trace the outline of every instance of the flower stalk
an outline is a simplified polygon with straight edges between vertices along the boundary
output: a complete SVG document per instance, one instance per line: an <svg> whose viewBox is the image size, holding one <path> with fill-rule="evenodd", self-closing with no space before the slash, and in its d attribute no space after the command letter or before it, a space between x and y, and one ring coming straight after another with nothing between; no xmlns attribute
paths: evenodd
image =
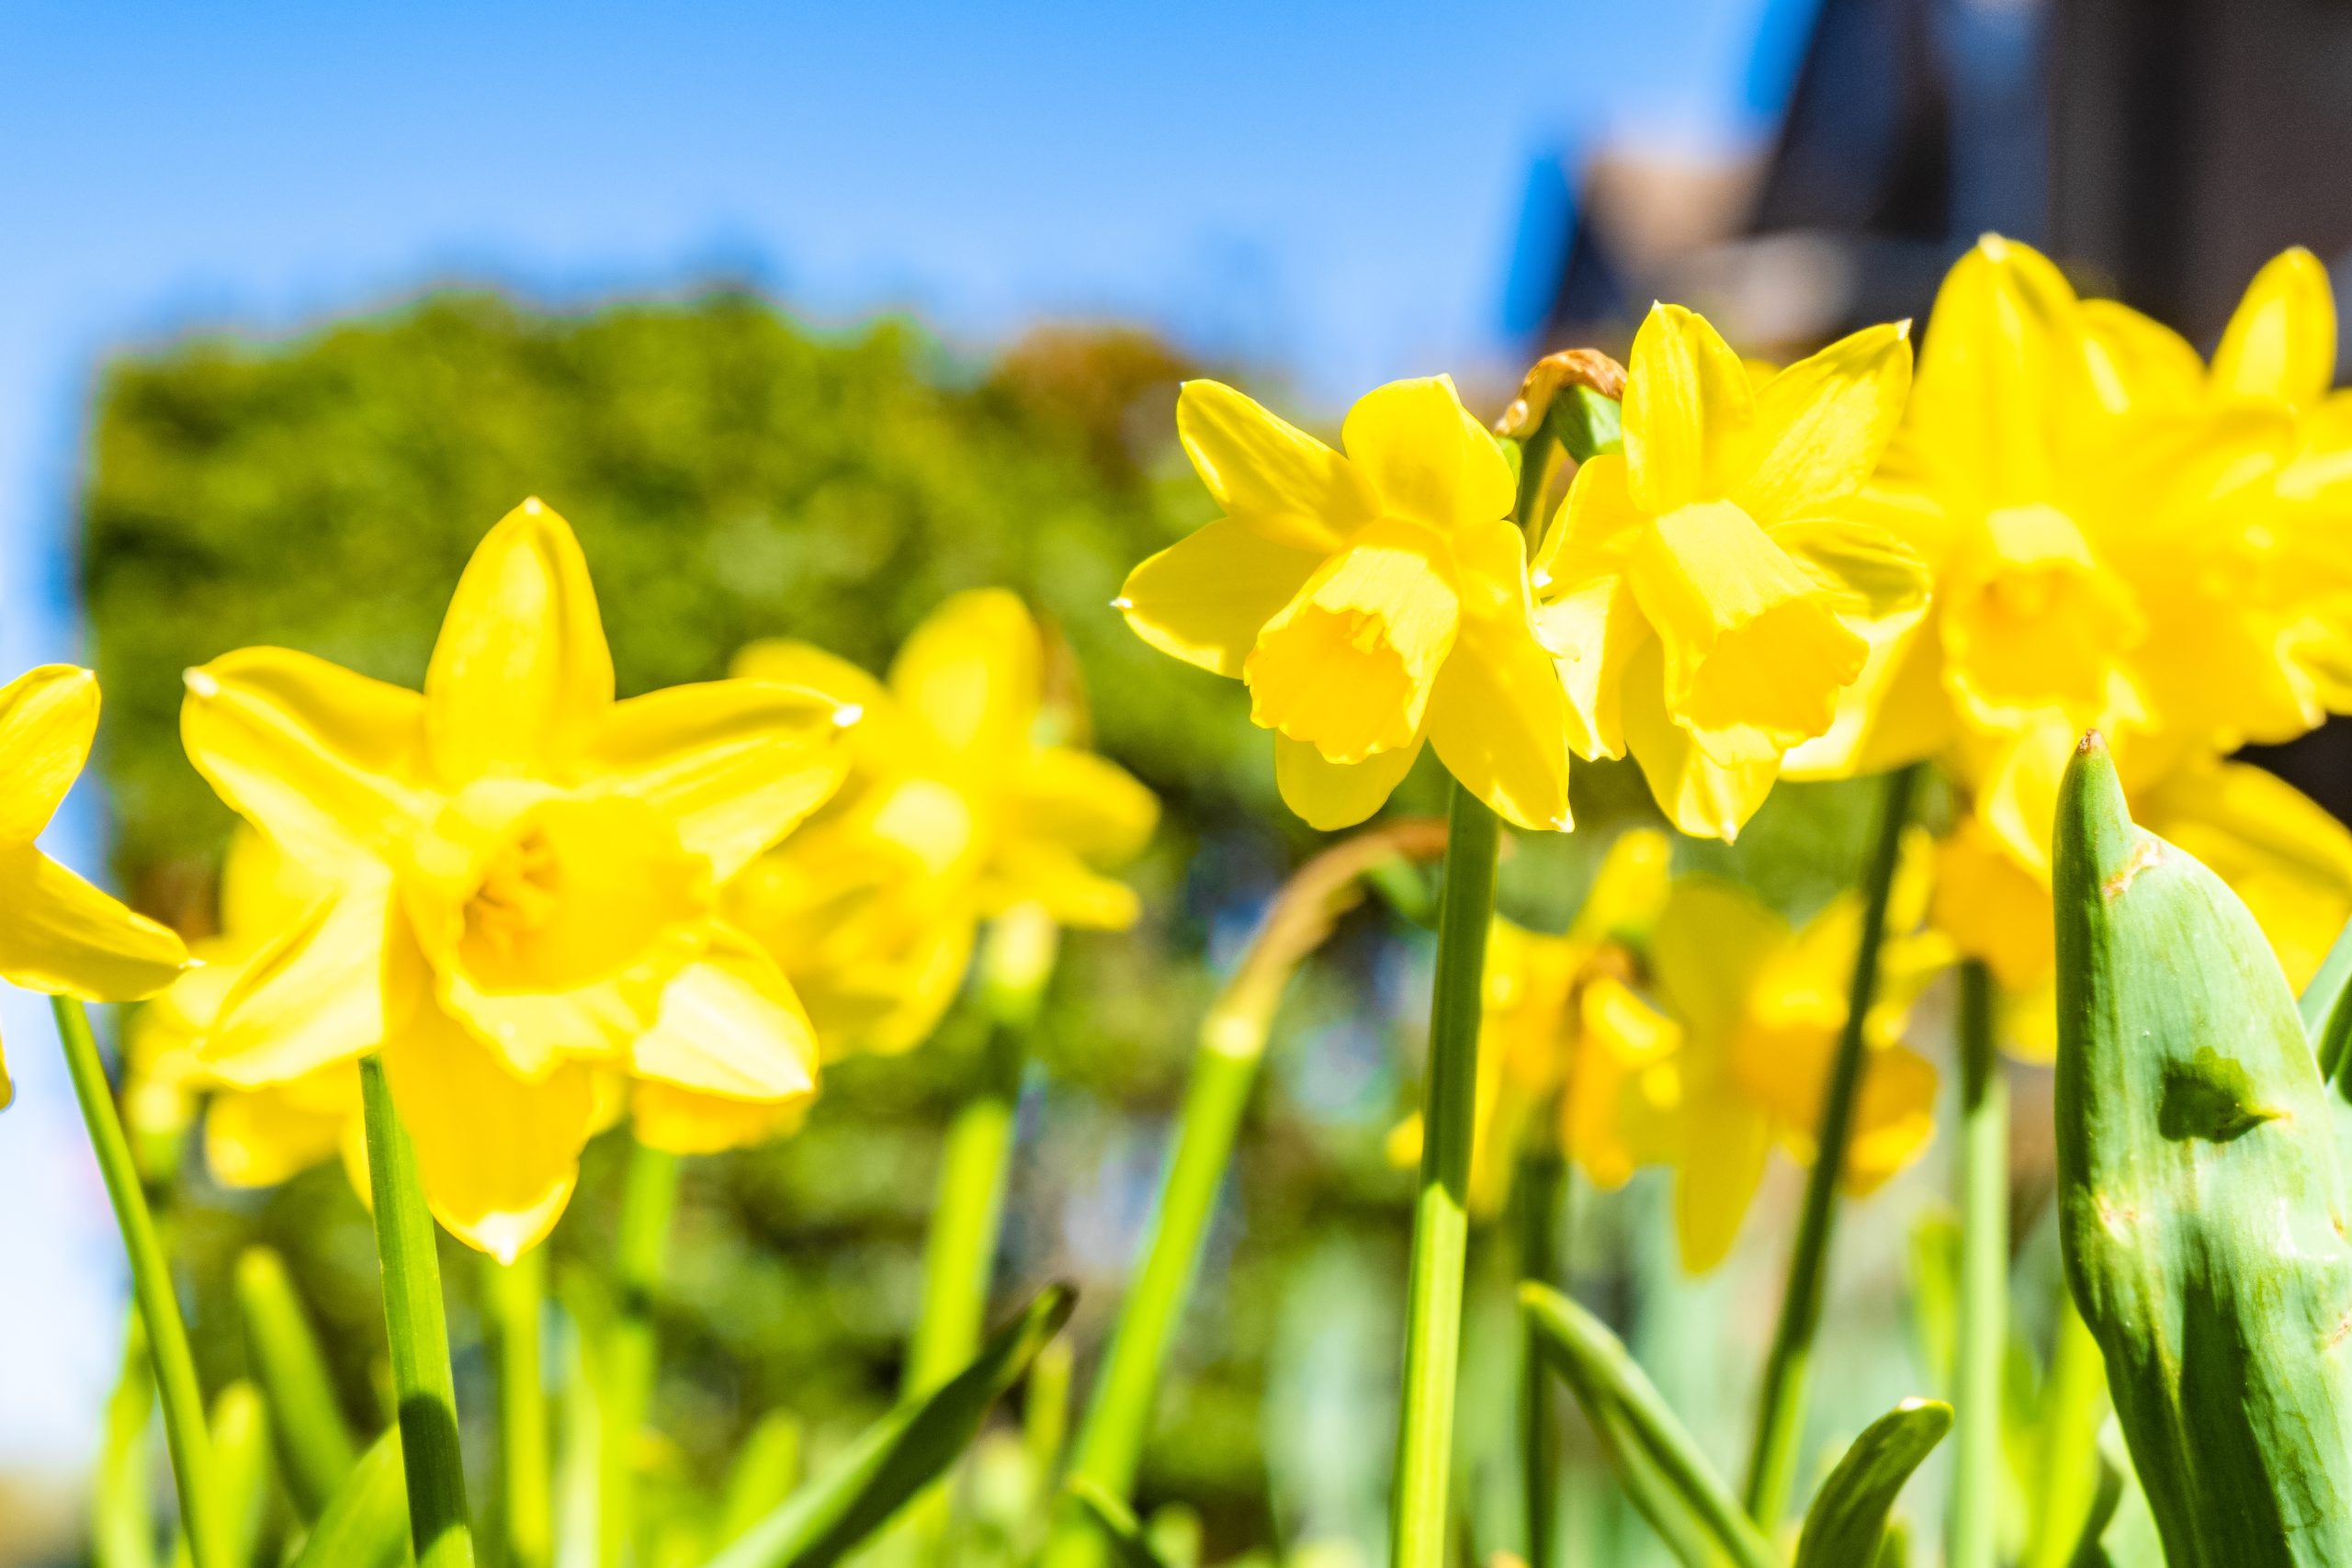
<svg viewBox="0 0 2352 1568"><path fill-rule="evenodd" d="M633 1145L625 1182L615 1264L621 1303L605 1351L600 1431L599 1562L606 1568L620 1568L628 1561L637 1521L637 1441L649 1408L658 1361L658 1328L654 1312L676 1200L679 1167L677 1155L639 1143Z"/></svg>
<svg viewBox="0 0 2352 1568"><path fill-rule="evenodd" d="M175 1290L85 1010L76 998L54 997L52 1004L65 1062L128 1256L133 1292L153 1362L182 1514L196 1568L226 1568L224 1522L216 1517L219 1499L212 1484L210 1445L207 1415Z"/></svg>
<svg viewBox="0 0 2352 1568"><path fill-rule="evenodd" d="M1559 1442L1540 1332L1531 1321L1522 1325L1519 1448L1523 1497L1526 1561L1530 1568L1553 1568L1557 1557ZM1561 1239L1568 1216L1572 1177L1556 1144L1545 1138L1522 1151L1513 1186L1519 1203L1520 1280L1522 1291L1529 1284L1565 1290Z"/></svg>
<svg viewBox="0 0 2352 1568"><path fill-rule="evenodd" d="M481 1285L487 1347L493 1369L499 1435L497 1475L500 1559L506 1568L548 1568L552 1548L552 1512L548 1410L545 1393L541 1335L546 1287L546 1254L543 1247L528 1249L508 1264L485 1255L481 1260Z"/></svg>
<svg viewBox="0 0 2352 1568"><path fill-rule="evenodd" d="M2002 1370L2007 1343L2008 1161L2007 1089L1994 1045L1992 976L1984 963L1970 960L1961 970L1959 1021L1962 1113L1962 1252L1954 1384L1957 1424L1951 1568L1995 1568L2000 1481Z"/></svg>
<svg viewBox="0 0 2352 1568"><path fill-rule="evenodd" d="M1468 1224L1467 1196L1474 1144L1476 1095L1486 945L1492 915L1500 827L1495 813L1458 784L1452 793L1432 998L1429 1071L1424 1100L1424 1139L1408 1276L1401 1422L1392 1504L1391 1560L1396 1568L1439 1568L1445 1559L1453 1431Z"/></svg>
<svg viewBox="0 0 2352 1568"><path fill-rule="evenodd" d="M1776 1528L1788 1505L1808 1399L1811 1359L1825 1292L1826 1268L1864 1065L1867 1022L1878 994L1880 957L1903 834L1917 784L1919 764L1888 773L1864 883L1865 911L1849 992L1848 1009L1822 1101L1815 1147L1779 1318L1766 1366L1744 1500L1752 1519L1768 1531Z"/></svg>
<svg viewBox="0 0 2352 1568"><path fill-rule="evenodd" d="M401 1122L380 1060L371 1055L361 1062L364 1113L375 1226L416 1568L472 1568L474 1559L433 1216L425 1207L413 1144Z"/></svg>

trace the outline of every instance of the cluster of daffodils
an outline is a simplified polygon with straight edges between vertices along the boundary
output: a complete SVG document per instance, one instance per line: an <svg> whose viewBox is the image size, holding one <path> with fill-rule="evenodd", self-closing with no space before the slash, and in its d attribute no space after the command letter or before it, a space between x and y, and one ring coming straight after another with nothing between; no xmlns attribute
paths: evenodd
<svg viewBox="0 0 2352 1568"><path fill-rule="evenodd" d="M2115 302L2079 299L2044 257L1989 236L1956 264L1936 300L1915 378L1908 323L1864 330L1783 369L1742 359L1701 316L1668 304L1650 311L1623 371L1620 438L1586 451L1549 522L1533 513L1520 468L1543 454L1484 434L1443 378L1385 386L1355 404L1335 451L1223 385L1187 385L1178 409L1182 445L1225 515L1135 570L1117 605L1153 647L1247 684L1252 721L1272 731L1282 795L1310 825L1329 829L1371 817L1430 744L1461 787L1522 830L1566 829L1568 760L1633 757L1666 820L1685 835L1732 840L1782 778L1836 780L1932 761L1956 786L1954 822L1939 845L1907 849L1847 1182L1867 1188L1917 1155L1929 1135L1934 1072L1894 1041L1924 977L1957 956L1984 961L2011 998L2013 1041L2030 1051L2049 1043L2051 825L2064 761L2086 728L2109 733L2140 818L2219 871L2255 908L2291 980L2304 981L2352 912L2352 835L2278 778L2226 757L2245 742L2285 740L2352 706L2352 394L2331 396L2336 333L2325 272L2306 252L2288 252L2257 276L2209 366L2176 333ZM1619 863L1575 931L1554 938L1498 922L1491 936L1476 1200L1494 1203L1536 1108L1561 1118L1569 1152L1604 1183L1647 1161L1679 1167L1684 1256L1698 1267L1723 1256L1774 1145L1806 1159L1862 913L1842 900L1800 931L1724 884L1679 883L1645 919L1623 884L1637 862ZM1625 987L1611 928L1639 927L1648 1000Z"/></svg>
<svg viewBox="0 0 2352 1568"><path fill-rule="evenodd" d="M154 1129L184 1124L206 1095L205 1147L215 1176L232 1185L272 1184L311 1164L363 1149L357 1062L379 1055L436 1218L472 1246L508 1259L543 1237L568 1202L586 1139L626 1116L641 1143L686 1154L741 1145L790 1128L815 1095L821 1062L854 1051L902 1049L927 1034L954 998L980 922L1021 910L1046 923L1117 928L1136 919L1135 897L1100 870L1136 853L1156 825L1156 802L1132 777L1072 744L1082 717L1065 703L1046 734L1047 640L1016 598L990 591L954 598L908 642L887 683L803 644L748 649L734 678L620 700L583 557L567 524L534 501L493 528L462 576L419 694L284 649L247 649L189 672L182 730L189 757L243 820L223 876L220 929L177 980L178 945L137 976L83 982L77 994L136 995L173 982L134 1025L134 1117Z"/></svg>

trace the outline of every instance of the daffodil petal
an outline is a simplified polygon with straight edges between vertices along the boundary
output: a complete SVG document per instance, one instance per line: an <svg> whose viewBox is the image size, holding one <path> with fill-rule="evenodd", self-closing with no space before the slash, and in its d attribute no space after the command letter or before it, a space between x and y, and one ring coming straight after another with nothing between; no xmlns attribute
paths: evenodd
<svg viewBox="0 0 2352 1568"><path fill-rule="evenodd" d="M1770 1129L1762 1117L1730 1096L1706 1098L1688 1110L1689 1123L1684 1134L1688 1156L1676 1175L1675 1209L1680 1258L1685 1270L1694 1275L1710 1272L1727 1257L1761 1181L1770 1145Z"/></svg>
<svg viewBox="0 0 2352 1568"><path fill-rule="evenodd" d="M182 741L191 761L229 806L298 857L322 869L357 855L386 862L433 806L420 784L425 705L420 695L292 650L254 647L227 655L188 673L181 716Z"/></svg>
<svg viewBox="0 0 2352 1568"><path fill-rule="evenodd" d="M1937 754L1951 744L1958 717L1942 681L1941 647L1931 618L1895 618L1872 625L1866 632L1871 647L1860 675L1840 693L1837 716L1828 731L1791 750L1782 757L1782 776L1792 779L1837 779L1880 773Z"/></svg>
<svg viewBox="0 0 2352 1568"><path fill-rule="evenodd" d="M1960 823L1939 846L1929 919L1961 953L1985 962L2005 992L2024 993L2044 984L2052 972L2055 957L2051 890L1979 820L1972 816Z"/></svg>
<svg viewBox="0 0 2352 1568"><path fill-rule="evenodd" d="M634 1140L649 1147L681 1156L706 1155L751 1146L795 1132L806 1117L808 1106L807 1098L782 1101L746 1100L696 1092L658 1080L644 1080L631 1086L630 1111Z"/></svg>
<svg viewBox="0 0 2352 1568"><path fill-rule="evenodd" d="M1869 1053L1856 1104L1852 1139L1840 1179L1843 1189L1851 1196L1866 1197L1919 1157L1933 1140L1939 1076L1933 1065L1906 1047L1894 1045Z"/></svg>
<svg viewBox="0 0 2352 1568"><path fill-rule="evenodd" d="M887 687L868 671L814 644L789 638L766 638L745 645L730 661L729 673L732 678L805 687L822 693L838 703L871 710L890 702Z"/></svg>
<svg viewBox="0 0 2352 1568"><path fill-rule="evenodd" d="M1722 498L1735 475L1724 471L1731 453L1742 447L1755 415L1754 395L1747 368L1705 319L1679 306L1655 303L1635 337L1631 355L1623 406L1623 439L1629 494L1643 512L1657 516L1698 501Z"/></svg>
<svg viewBox="0 0 2352 1568"><path fill-rule="evenodd" d="M984 589L957 593L931 614L905 641L890 669L889 686L910 716L926 727L944 749L969 755L975 767L1026 751L1040 707L1044 647L1036 624L1018 596L1002 589Z"/></svg>
<svg viewBox="0 0 2352 1568"><path fill-rule="evenodd" d="M1234 389L1214 381L1195 380L1184 383L1178 400L1177 425L1180 441L1204 485L1232 520L1272 544L1321 554L1338 547L1348 535L1378 515L1378 499L1365 478L1340 453L1285 422Z"/></svg>
<svg viewBox="0 0 2352 1568"><path fill-rule="evenodd" d="M568 1063L537 1082L527 1082L507 1070L495 1055L439 1008L427 1003L413 1010L383 1043L382 1063L401 1120L413 1139L426 1203L444 1227L473 1247L509 1262L545 1237L564 1209L577 1181L579 1155L594 1124L596 1099L589 1068Z"/></svg>
<svg viewBox="0 0 2352 1568"><path fill-rule="evenodd" d="M1594 575L1612 575L1622 572L1626 556L1648 521L1648 514L1635 504L1628 488L1626 459L1616 454L1601 454L1579 464L1532 566L1533 579L1540 588L1571 584Z"/></svg>
<svg viewBox="0 0 2352 1568"><path fill-rule="evenodd" d="M709 860L714 879L724 880L797 826L839 788L851 757L845 730L859 719L827 693L804 687L738 679L666 688L614 705L604 713L580 760L581 773L595 786L645 802L675 826L683 847Z"/></svg>
<svg viewBox="0 0 2352 1568"><path fill-rule="evenodd" d="M1624 683L1624 731L1627 748L1639 764L1658 806L1678 830L1689 836L1732 840L1769 795L1778 774L1777 761L1769 753L1732 763L1717 762L1668 711L1663 699L1663 669L1656 641L1645 643L1632 657Z"/></svg>
<svg viewBox="0 0 2352 1568"><path fill-rule="evenodd" d="M2092 394L2105 413L2176 412L2192 407L2203 395L2207 371L2196 349L2173 329L2116 300L2086 299L2080 302L2079 312Z"/></svg>
<svg viewBox="0 0 2352 1568"><path fill-rule="evenodd" d="M1575 754L1587 759L1623 757L1626 746L1623 717L1625 679L1634 658L1649 639L1651 630L1623 577L1589 578L1570 592L1539 604L1534 613L1535 632L1554 659L1564 697L1568 743Z"/></svg>
<svg viewBox="0 0 2352 1568"><path fill-rule="evenodd" d="M1551 655L1537 640L1532 626L1521 539L1510 524L1498 524L1464 531L1457 537L1457 552L1465 583L1465 615L1451 654L1433 689L1428 711L1428 739L1453 777L1506 819L1525 829L1568 829L1569 708Z"/></svg>
<svg viewBox="0 0 2352 1568"><path fill-rule="evenodd" d="M2055 267L2030 246L1988 235L1952 265L1936 297L1912 394L1905 442L1933 456L1939 479L1971 510L2039 501L2052 493L2053 433L2064 428L2063 410L2084 389L2085 367L2075 296Z"/></svg>
<svg viewBox="0 0 2352 1568"><path fill-rule="evenodd" d="M977 885L979 912L991 917L1025 905L1040 906L1055 924L1086 929L1125 930L1140 916L1140 902L1134 890L1123 883L1098 874L1070 850L1048 842L1029 841L1006 844L991 861Z"/></svg>
<svg viewBox="0 0 2352 1568"><path fill-rule="evenodd" d="M1926 561L1907 544L1891 531L1857 518L1827 516L1799 519L1770 527L1767 536L1790 555L1829 596L1838 614L1866 620L1882 620L1916 612L1925 604L1932 585L1932 574Z"/></svg>
<svg viewBox="0 0 2352 1568"><path fill-rule="evenodd" d="M2226 327L2211 365L2211 382L2216 391L2230 396L2275 398L2298 406L2323 398L2335 378L2337 326L2334 297L2326 268L2310 251L2299 246L2281 253L2257 272Z"/></svg>
<svg viewBox="0 0 2352 1568"><path fill-rule="evenodd" d="M630 1047L630 1071L640 1078L655 1078L695 1092L769 1103L807 1100L815 1094L819 1058L816 1038L797 996L772 958L747 936L722 926L715 928L705 957L681 971L662 991L658 1019Z"/></svg>
<svg viewBox="0 0 2352 1568"><path fill-rule="evenodd" d="M209 1074L234 1087L258 1089L356 1057L382 1042L387 1023L387 947L392 917L390 879L380 875L322 898L303 916L266 942L250 959L220 1001L217 1018L201 1037L198 1050Z"/></svg>
<svg viewBox="0 0 2352 1568"><path fill-rule="evenodd" d="M1419 737L1410 745L1378 753L1359 763L1331 763L1313 746L1278 734L1274 738L1275 773L1278 788L1285 804L1306 823L1320 831L1334 831L1362 823L1379 810L1419 758L1423 745Z"/></svg>
<svg viewBox="0 0 2352 1568"><path fill-rule="evenodd" d="M1260 531L1228 516L1210 524L1136 566L1123 585L1119 605L1130 627L1149 646L1201 669L1237 679L1263 626L1292 600L1326 556L1270 539Z"/></svg>
<svg viewBox="0 0 2352 1568"><path fill-rule="evenodd" d="M1651 935L1651 956L1661 998L1690 1035L1719 1041L1736 1031L1759 972L1788 946L1792 935L1786 921L1741 886L1705 876L1688 876L1675 881Z"/></svg>
<svg viewBox="0 0 2352 1568"><path fill-rule="evenodd" d="M1102 757L1068 746L1040 749L1016 781L1011 809L1014 833L1023 838L1057 844L1104 865L1115 865L1133 858L1148 841L1159 819L1158 797L1123 768Z"/></svg>
<svg viewBox="0 0 2352 1568"><path fill-rule="evenodd" d="M41 832L73 784L87 757L98 717L100 700L96 680L88 671L68 665L46 665L28 671L0 689L0 844L30 843Z"/></svg>
<svg viewBox="0 0 2352 1568"><path fill-rule="evenodd" d="M1516 480L1494 439L1464 407L1449 376L1392 381L1359 399L1347 416L1341 435L1350 459L1377 488L1382 515L1408 517L1441 530L1507 518L1516 502Z"/></svg>
<svg viewBox="0 0 2352 1568"><path fill-rule="evenodd" d="M215 1178L232 1190L273 1187L336 1156L352 1123L360 1114L360 1092L356 1066L347 1063L315 1077L333 1080L336 1092L328 1098L296 1088L271 1087L250 1090L230 1090L215 1094L207 1112L204 1133L207 1163Z"/></svg>
<svg viewBox="0 0 2352 1568"><path fill-rule="evenodd" d="M426 722L435 773L452 786L486 774L541 774L567 761L587 741L614 699L614 669L584 558L568 523L534 498L509 513L481 542L459 580L431 657L425 679Z"/></svg>
<svg viewBox="0 0 2352 1568"><path fill-rule="evenodd" d="M1873 326L1848 336L1780 372L1756 391L1746 471L1728 496L1759 522L1769 524L1813 513L1860 489L1874 469L1903 412L1910 389L1912 360L1907 324Z"/></svg>
<svg viewBox="0 0 2352 1568"><path fill-rule="evenodd" d="M132 910L28 844L0 845L0 976L26 988L92 1001L125 1001L150 995L168 985L187 964L187 953L177 934Z"/></svg>
<svg viewBox="0 0 2352 1568"><path fill-rule="evenodd" d="M2216 762L2182 769L2134 803L2135 810L2154 831L2206 863L2238 894L2261 925L2290 984L2299 990L2308 982L2352 914L2352 834L2325 809L2280 778L2249 763Z"/></svg>

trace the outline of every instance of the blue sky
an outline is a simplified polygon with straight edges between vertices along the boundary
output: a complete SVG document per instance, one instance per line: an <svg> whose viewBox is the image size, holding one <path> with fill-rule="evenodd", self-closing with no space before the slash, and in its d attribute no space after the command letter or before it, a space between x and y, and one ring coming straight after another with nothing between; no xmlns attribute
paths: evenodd
<svg viewBox="0 0 2352 1568"><path fill-rule="evenodd" d="M753 276L786 300L830 321L911 307L957 340L982 345L1040 316L1115 316L1152 322L1200 349L1266 364L1328 405L1385 377L1485 364L1504 355L1502 294L1528 166L1616 128L1702 147L1753 139L1778 101L1809 0L1572 0L1572 4L1086 6L446 5L167 6L10 1L0 31L0 674L74 651L62 553L88 387L103 355L198 326L281 331L450 278L495 279L566 301L672 287L716 269ZM0 1295L0 1466L70 1459L89 1442L113 1356L112 1263L95 1174L79 1146L44 1010L16 996L0 1006L22 1096L0 1126L0 1245L13 1286ZM88 803L52 846L95 865Z"/></svg>

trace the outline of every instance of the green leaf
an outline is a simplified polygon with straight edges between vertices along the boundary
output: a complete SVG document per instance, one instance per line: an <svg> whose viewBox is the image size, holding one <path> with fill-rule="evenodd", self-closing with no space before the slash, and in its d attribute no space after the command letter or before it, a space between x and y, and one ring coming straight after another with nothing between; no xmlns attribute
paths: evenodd
<svg viewBox="0 0 2352 1568"><path fill-rule="evenodd" d="M326 1504L290 1568L395 1568L410 1561L410 1532L399 1429L395 1423L357 1461L341 1487Z"/></svg>
<svg viewBox="0 0 2352 1568"><path fill-rule="evenodd" d="M1119 1568L1170 1568L1147 1537L1142 1525L1125 1503L1089 1478L1077 1475L1068 1483L1067 1490L1080 1503L1082 1512L1110 1543Z"/></svg>
<svg viewBox="0 0 2352 1568"><path fill-rule="evenodd" d="M1580 463L1599 455L1620 453L1623 449L1621 403L1580 384L1566 388L1554 400L1546 419L1552 433L1570 457Z"/></svg>
<svg viewBox="0 0 2352 1568"><path fill-rule="evenodd" d="M2102 1352L2122 1431L2171 1564L2267 1568L2352 1562L2352 1383L2344 1348L2352 1293L2352 1245L2338 1226L2348 1207L2328 1092L2271 948L2244 903L2194 857L2133 825L2105 745L2093 734L2077 750L2063 784L2054 840L2059 1034L2054 1114L2062 1242L2072 1292Z"/></svg>
<svg viewBox="0 0 2352 1568"><path fill-rule="evenodd" d="M933 1393L903 1404L867 1430L824 1476L806 1486L712 1560L707 1568L822 1568L839 1560L889 1519L899 1507L953 1463L977 1434L989 1406L1012 1386L1068 1320L1076 1294L1069 1286L1054 1286L1040 1293L1013 1322L991 1337L967 1367Z"/></svg>
<svg viewBox="0 0 2352 1568"><path fill-rule="evenodd" d="M729 1544L787 1499L799 1482L805 1432L800 1419L789 1411L775 1409L763 1417L736 1452L724 1490L715 1540L717 1545Z"/></svg>
<svg viewBox="0 0 2352 1568"><path fill-rule="evenodd" d="M96 1568L156 1568L153 1466L149 1438L155 1398L155 1386L143 1325L135 1309L129 1314L119 1378L107 1403L103 1446L96 1476L92 1551Z"/></svg>
<svg viewBox="0 0 2352 1568"><path fill-rule="evenodd" d="M216 1501L216 1516L226 1531L231 1562L243 1564L254 1559L265 1520L273 1471L271 1456L271 1413L260 1390L251 1381L241 1379L226 1386L213 1402L210 1429L213 1452L210 1477Z"/></svg>
<svg viewBox="0 0 2352 1568"><path fill-rule="evenodd" d="M2309 982L2299 999L2299 1014L2323 1075L2334 1081L2343 1071L2347 1040L2352 1040L2352 924L2347 924L2335 941L2316 975Z"/></svg>
<svg viewBox="0 0 2352 1568"><path fill-rule="evenodd" d="M249 1364L269 1402L278 1461L288 1495L304 1522L314 1520L356 1464L358 1451L333 1389L326 1360L281 1258L269 1248L254 1247L239 1256L234 1279Z"/></svg>
<svg viewBox="0 0 2352 1568"><path fill-rule="evenodd" d="M1529 1281L1520 1287L1520 1301L1545 1357L1576 1393L1634 1505L1690 1568L1710 1568L1724 1555L1743 1568L1774 1568L1777 1557L1617 1337L1584 1309L1555 1290Z"/></svg>
<svg viewBox="0 0 2352 1568"><path fill-rule="evenodd" d="M1836 1466L1809 1507L1797 1550L1796 1568L1836 1568L1874 1562L1880 1556L1893 1505L1912 1473L1951 1428L1952 1407L1939 1401L1916 1399L1904 1402L1863 1431Z"/></svg>

